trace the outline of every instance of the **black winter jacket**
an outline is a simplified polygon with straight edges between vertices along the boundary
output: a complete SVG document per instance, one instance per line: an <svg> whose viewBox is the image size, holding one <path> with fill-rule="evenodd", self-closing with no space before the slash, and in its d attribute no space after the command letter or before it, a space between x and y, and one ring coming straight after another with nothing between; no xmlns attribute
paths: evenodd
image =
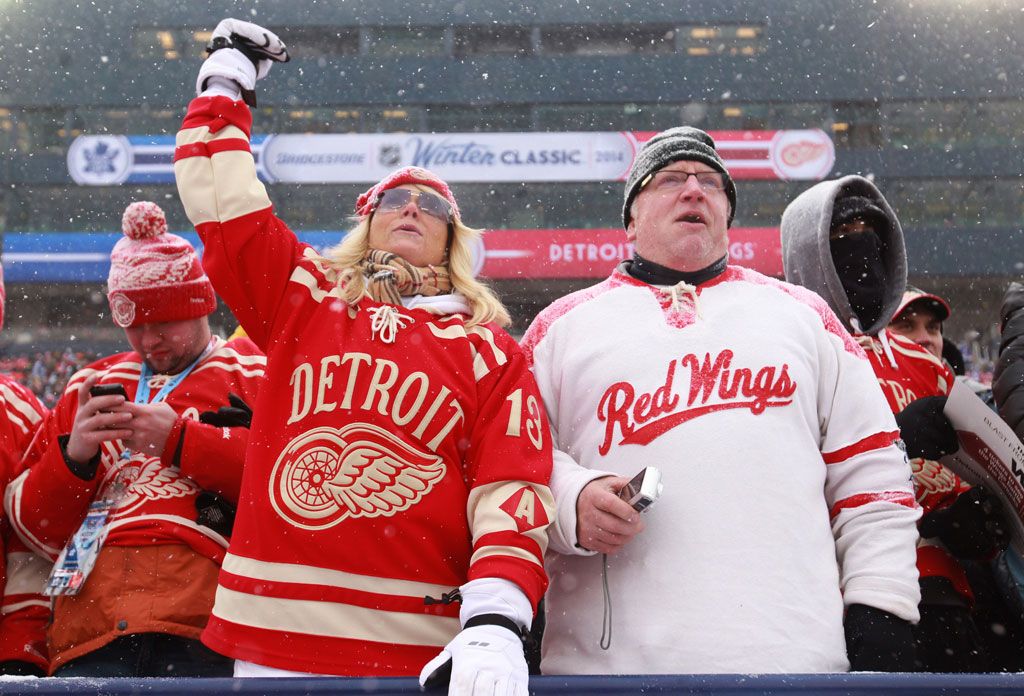
<svg viewBox="0 0 1024 696"><path fill-rule="evenodd" d="M1009 287L1004 297L1001 309L1001 329L1002 335L999 357L994 371L993 390L1000 417L1012 427L1018 438L1024 440L1024 284L1013 282Z"/></svg>

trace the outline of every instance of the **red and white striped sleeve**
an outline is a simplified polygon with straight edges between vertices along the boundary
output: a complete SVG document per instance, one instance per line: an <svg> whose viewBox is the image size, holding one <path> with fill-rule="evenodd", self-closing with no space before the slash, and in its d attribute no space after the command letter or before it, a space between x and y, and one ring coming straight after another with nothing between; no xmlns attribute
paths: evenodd
<svg viewBox="0 0 1024 696"><path fill-rule="evenodd" d="M179 195L186 212L204 244L203 265L218 293L229 306L250 338L265 352L273 335L279 307L293 273L307 248L282 221L275 216L265 187L258 179L249 141L253 117L244 102L217 96L196 98L191 102L181 130L177 133L174 169Z"/></svg>
<svg viewBox="0 0 1024 696"><path fill-rule="evenodd" d="M536 384L518 345L501 329L488 325L467 329L477 357L473 368L477 379L478 407L466 458L470 490L467 507L473 539L473 549L468 580L495 577L511 581L521 588L535 609L548 584L542 560L547 546L548 527L554 515L553 499L549 487L552 463L550 430Z"/></svg>
<svg viewBox="0 0 1024 696"><path fill-rule="evenodd" d="M2 538L4 554L3 597L0 609L0 662L19 661L31 663L43 670L47 668L45 629L49 616L49 601L41 594L49 569L49 562L35 555L26 547L4 518L2 529ZM29 390L8 377L0 374L0 454L3 486L7 485L21 470L22 456L46 414L46 410Z"/></svg>
<svg viewBox="0 0 1024 696"><path fill-rule="evenodd" d="M35 431L46 414L46 410L31 391L7 375L0 375L0 412L3 418L3 429L2 440L4 446L1 455L4 459L5 471L12 473L17 466Z"/></svg>
<svg viewBox="0 0 1024 696"><path fill-rule="evenodd" d="M179 418L166 444L162 459L166 467L176 463L182 472L205 490L214 491L236 505L239 497L245 454L249 439L249 427L217 427L187 418ZM251 407L255 405L259 389L264 379L266 359L252 341L244 337L230 340L211 355L200 369L221 371L223 381L224 405L227 405L227 394L234 393ZM175 463L175 452L179 456Z"/></svg>
<svg viewBox="0 0 1024 696"><path fill-rule="evenodd" d="M864 604L881 609L916 623L920 593L916 564L917 522L922 512L915 499L909 462L899 444L899 430L865 352L822 298L805 288L757 276L757 282L772 285L808 307L821 323L817 349L819 375L817 397L820 432L820 449L825 470L825 492L840 569L840 580L845 605Z"/></svg>
<svg viewBox="0 0 1024 696"><path fill-rule="evenodd" d="M58 438L71 432L78 403L77 390L82 381L95 371L91 366L73 375L55 408L46 415L34 435L20 463L20 472L7 487L4 500L4 509L13 531L27 547L37 554L53 561L83 519L98 486L100 477L94 477L92 481L84 481L73 474L65 463Z"/></svg>
<svg viewBox="0 0 1024 696"><path fill-rule="evenodd" d="M821 418L821 453L826 472L825 491L840 566L843 595L845 604L864 604L890 612L906 620L917 621L920 595L916 565L917 521L921 513L915 499L909 462L898 444L899 430L867 359L860 351L850 351L845 342L831 334L826 334L828 343L822 350L822 371L819 383L819 414Z"/></svg>

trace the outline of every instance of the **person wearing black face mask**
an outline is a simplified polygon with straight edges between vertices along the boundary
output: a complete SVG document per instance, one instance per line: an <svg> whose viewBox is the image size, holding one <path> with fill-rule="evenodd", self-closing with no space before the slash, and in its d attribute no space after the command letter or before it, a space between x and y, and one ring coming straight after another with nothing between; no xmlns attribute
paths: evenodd
<svg viewBox="0 0 1024 696"><path fill-rule="evenodd" d="M894 213L873 183L860 176L848 176L838 180L822 182L801 194L785 210L781 224L784 269L786 280L814 291L828 303L850 333L860 336L880 336L899 304L906 284L907 267L902 230Z"/></svg>
<svg viewBox="0 0 1024 696"><path fill-rule="evenodd" d="M884 245L875 229L883 227L884 213L867 199L859 196L854 196L838 200L834 206L829 238L831 253L841 283L850 301L851 307L862 326L877 322L881 313L886 291L885 263L883 259Z"/></svg>
<svg viewBox="0 0 1024 696"><path fill-rule="evenodd" d="M917 550L921 589L920 622L914 629L918 671L967 672L987 670L989 662L971 613L974 597L960 560L992 558L1006 543L1005 517L997 500L982 490L974 490L935 460L959 448L955 432L942 410L955 377L947 366L923 347L886 329L899 306L906 286L907 263L902 230L894 212L873 182L859 176L849 176L816 185L796 198L786 209L780 222L786 281L805 286L822 296L866 352L894 416L911 461L917 499L924 513L918 527L923 538Z"/></svg>

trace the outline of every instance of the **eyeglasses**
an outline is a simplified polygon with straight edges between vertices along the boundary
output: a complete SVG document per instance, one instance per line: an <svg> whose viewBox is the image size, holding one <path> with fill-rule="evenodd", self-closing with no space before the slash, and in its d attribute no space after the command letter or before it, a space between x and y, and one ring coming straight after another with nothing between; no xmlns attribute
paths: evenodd
<svg viewBox="0 0 1024 696"><path fill-rule="evenodd" d="M681 190L691 176L695 177L700 188L706 192L721 191L725 189L725 183L723 175L716 171L709 171L687 172L671 170L664 170L651 173L641 184L641 190L650 184L652 190L669 192Z"/></svg>
<svg viewBox="0 0 1024 696"><path fill-rule="evenodd" d="M408 205L410 201L414 201L421 212L436 218L446 223L451 221L452 215L452 206L448 201L436 195L420 191L401 188L387 189L377 200L376 210L382 212L391 212L399 210Z"/></svg>

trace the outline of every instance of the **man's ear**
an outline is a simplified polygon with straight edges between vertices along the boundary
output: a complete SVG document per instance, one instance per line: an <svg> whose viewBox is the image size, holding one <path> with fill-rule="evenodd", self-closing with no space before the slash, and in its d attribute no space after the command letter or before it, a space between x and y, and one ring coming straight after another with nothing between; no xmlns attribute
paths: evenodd
<svg viewBox="0 0 1024 696"><path fill-rule="evenodd" d="M635 219L631 218L629 223L625 229L627 241L631 242L635 242L636 237L635 224Z"/></svg>

